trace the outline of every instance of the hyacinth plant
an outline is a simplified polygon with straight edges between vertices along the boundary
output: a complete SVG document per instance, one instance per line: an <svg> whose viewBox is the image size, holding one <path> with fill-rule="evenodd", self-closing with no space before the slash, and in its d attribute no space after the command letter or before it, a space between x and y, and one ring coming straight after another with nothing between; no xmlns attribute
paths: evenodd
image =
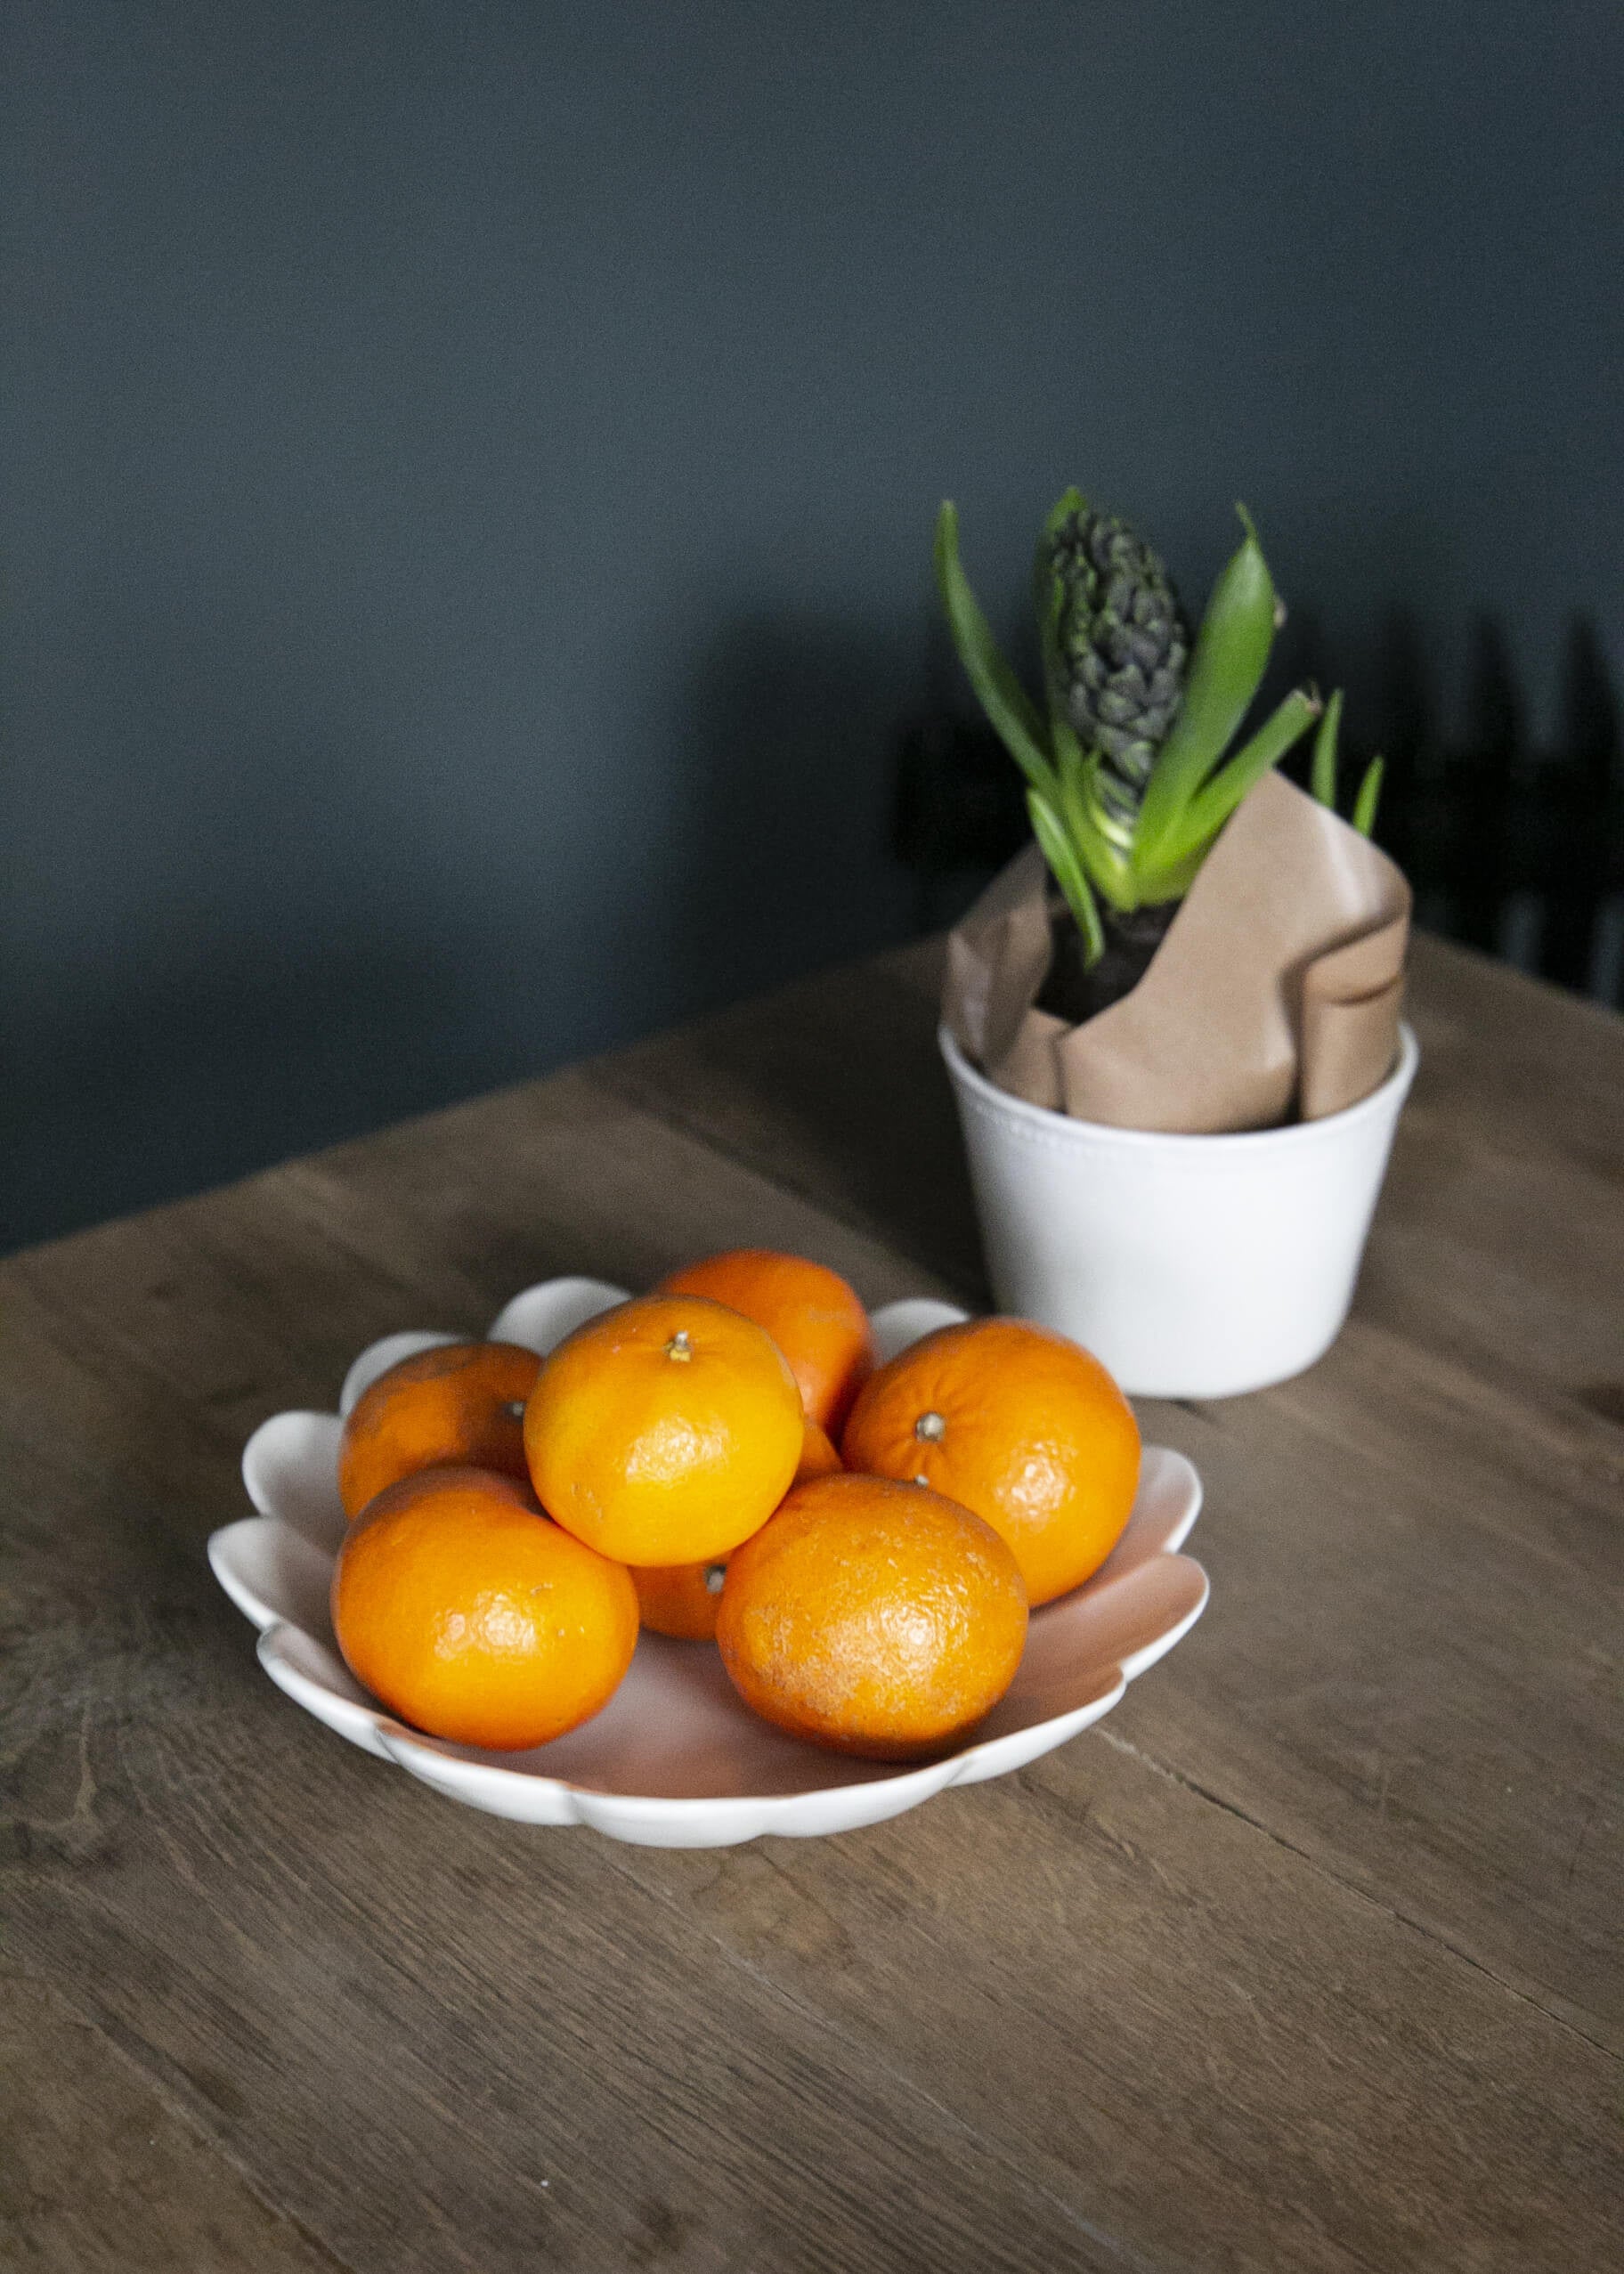
<svg viewBox="0 0 1624 2274"><path fill-rule="evenodd" d="M1035 703L999 650L961 564L955 507L943 503L935 536L937 575L956 647L985 712L1025 776L1031 827L1076 929L1056 946L1079 970L1067 1008L1084 1016L1134 985L1219 833L1246 792L1319 721L1312 767L1313 793L1334 805L1341 694L1324 705L1313 689L1294 689L1244 742L1236 740L1257 694L1283 612L1251 519L1238 508L1245 539L1217 580L1193 644L1162 562L1124 521L1091 509L1076 488L1067 490L1046 519L1036 547L1033 589L1043 678L1043 702ZM1378 759L1362 780L1352 819L1368 834L1382 776Z"/></svg>

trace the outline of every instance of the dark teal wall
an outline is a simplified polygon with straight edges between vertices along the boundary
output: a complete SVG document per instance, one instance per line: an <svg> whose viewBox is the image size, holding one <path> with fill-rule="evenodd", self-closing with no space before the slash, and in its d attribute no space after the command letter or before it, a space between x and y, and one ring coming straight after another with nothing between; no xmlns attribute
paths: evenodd
<svg viewBox="0 0 1624 2274"><path fill-rule="evenodd" d="M1035 519L1072 476L1143 521L1198 598L1246 496L1286 589L1309 597L1356 688L1388 609L1414 608L1446 678L1474 604L1501 609L1535 692L1547 689L1565 611L1582 604L1624 634L1620 388L1624 17L1600 4L941 4L714 5L326 0L237 8L163 0L11 0L4 17L1 1008L7 1051L0 1237L28 1238L574 1054L905 930L912 899L883 843L897 723L946 683L927 579L934 504L957 496L977 579L1014 614Z"/></svg>

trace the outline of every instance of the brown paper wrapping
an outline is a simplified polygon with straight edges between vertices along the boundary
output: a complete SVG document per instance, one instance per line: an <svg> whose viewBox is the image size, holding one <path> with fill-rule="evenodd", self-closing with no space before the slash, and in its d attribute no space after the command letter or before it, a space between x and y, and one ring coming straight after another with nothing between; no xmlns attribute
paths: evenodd
<svg viewBox="0 0 1624 2274"><path fill-rule="evenodd" d="M1411 908L1409 884L1392 859L1336 816L1274 773L1250 792L1210 852L1143 977L1129 995L1077 1027L1034 1007L1051 960L1050 884L1041 853L1031 845L1002 872L949 938L943 1015L960 1046L998 1085L1033 1103L1116 1126L1182 1133L1236 1132L1336 1112L1370 1092L1393 1069Z"/></svg>

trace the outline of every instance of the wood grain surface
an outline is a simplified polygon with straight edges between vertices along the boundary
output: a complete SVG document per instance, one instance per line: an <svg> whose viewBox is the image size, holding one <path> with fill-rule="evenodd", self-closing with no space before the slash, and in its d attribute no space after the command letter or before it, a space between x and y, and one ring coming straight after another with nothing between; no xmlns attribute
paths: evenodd
<svg viewBox="0 0 1624 2274"><path fill-rule="evenodd" d="M823 1255L874 1302L920 1290L985 1300L972 1214L933 1035L933 947L828 975L695 1028L0 1265L0 2265L79 2270L1591 2270L1624 2262L1620 1515L1624 1508L1624 1023L1462 953L1419 941L1413 1000L1424 1053L1352 1320L1330 1356L1298 1382L1245 1401L1143 1407L1147 1433L1192 1455L1209 1496L1193 1545L1214 1582L1204 1623L1095 1730L1024 1772L847 1838L680 1854L516 1826L459 1808L342 1743L275 1693L202 1559L207 1531L242 1510L241 1442L273 1409L330 1401L356 1348L402 1323L479 1328L518 1286L573 1270L640 1285L693 1252L755 1240Z"/></svg>

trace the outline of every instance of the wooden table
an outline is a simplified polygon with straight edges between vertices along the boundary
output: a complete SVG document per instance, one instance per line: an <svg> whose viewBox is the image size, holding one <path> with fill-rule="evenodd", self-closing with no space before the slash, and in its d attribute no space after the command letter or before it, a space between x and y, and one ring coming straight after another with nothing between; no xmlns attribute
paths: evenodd
<svg viewBox="0 0 1624 2274"><path fill-rule="evenodd" d="M240 1443L272 1409L331 1402L347 1359L379 1331L428 1319L479 1330L509 1292L545 1274L583 1270L637 1286L694 1251L762 1241L824 1256L874 1302L918 1290L983 1297L973 1222L933 1035L934 949L886 957L604 1060L14 1259L2 1268L5 1823L0 1905L0 2264L93 2274L557 2270L1425 2269L1595 2270L1624 2264L1619 1541L1624 1465L1624 1022L1456 951L1420 943L1413 1000L1424 1053L1352 1322L1327 1361L1277 1392L1219 1405L1147 1405L1147 1432L1196 1459L1209 1495L1193 1544L1214 1584L1206 1620L1100 1726L1016 1777L951 1794L872 1832L702 1854L646 1850L480 1817L344 1744L277 1694L203 1563L207 1532L241 1510Z"/></svg>

